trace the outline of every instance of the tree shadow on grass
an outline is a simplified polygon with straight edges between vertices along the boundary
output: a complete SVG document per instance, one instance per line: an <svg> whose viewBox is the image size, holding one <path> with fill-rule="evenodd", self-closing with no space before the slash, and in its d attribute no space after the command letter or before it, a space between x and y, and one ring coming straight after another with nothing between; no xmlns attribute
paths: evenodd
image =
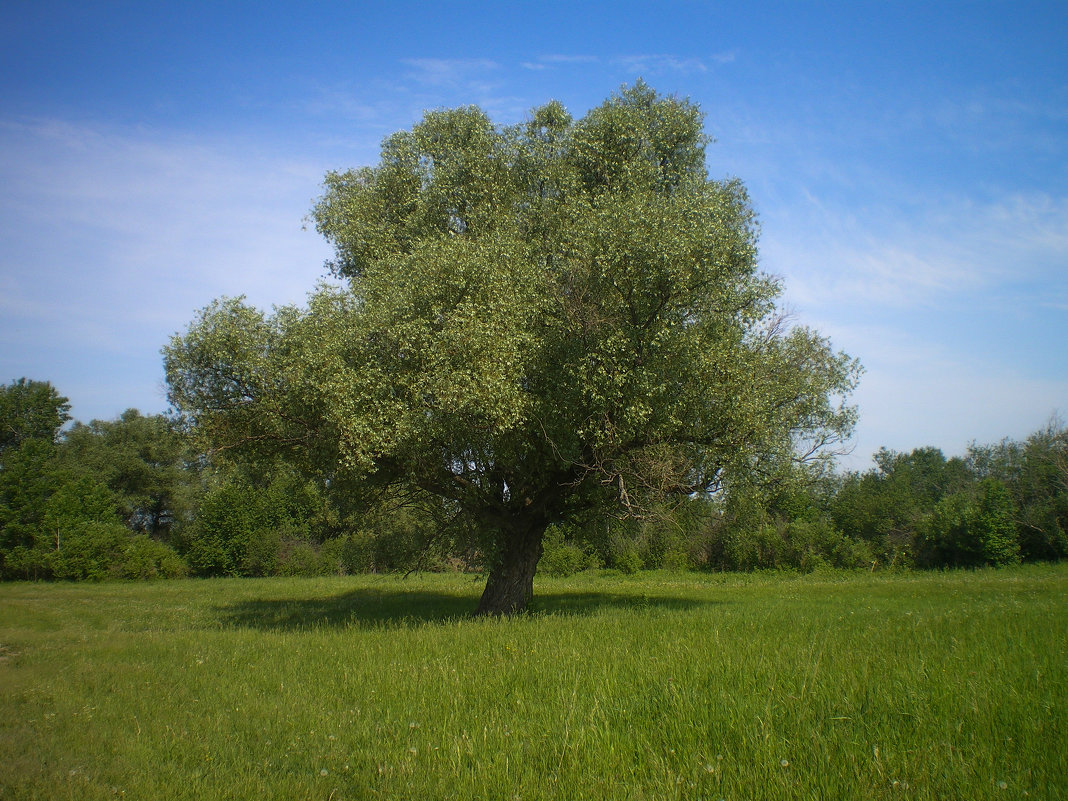
<svg viewBox="0 0 1068 801"><path fill-rule="evenodd" d="M364 628L403 627L431 623L445 623L472 619L478 596L418 590L375 588L363 588L327 598L251 599L217 607L220 623L230 627L285 631L325 628ZM613 609L649 610L685 610L713 602L666 596L632 595L613 593L550 592L535 594L530 616L557 615L586 615Z"/></svg>

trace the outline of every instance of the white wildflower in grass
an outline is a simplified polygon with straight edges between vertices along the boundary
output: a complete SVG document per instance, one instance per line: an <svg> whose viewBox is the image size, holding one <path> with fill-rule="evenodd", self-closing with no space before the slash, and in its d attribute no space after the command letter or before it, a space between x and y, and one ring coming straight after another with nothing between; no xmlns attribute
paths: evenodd
<svg viewBox="0 0 1068 801"><path fill-rule="evenodd" d="M789 767L789 761L783 758L780 762L781 767L785 768Z"/></svg>

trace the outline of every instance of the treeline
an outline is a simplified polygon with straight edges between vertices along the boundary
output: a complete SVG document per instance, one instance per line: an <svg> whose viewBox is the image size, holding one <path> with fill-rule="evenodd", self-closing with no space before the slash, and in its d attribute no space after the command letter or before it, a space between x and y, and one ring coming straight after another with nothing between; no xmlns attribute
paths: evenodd
<svg viewBox="0 0 1068 801"><path fill-rule="evenodd" d="M863 472L816 474L797 468L763 482L734 482L716 499L690 499L674 510L642 520L602 522L604 534L598 539L587 531L564 529L552 532L542 568L566 574L586 560L632 570L644 567L690 567L728 571L767 569L815 570L821 567L887 569L972 567L1064 559L1068 554L1068 430L1055 420L1022 442L1006 440L994 445L972 445L965 456L946 458L940 449L926 446L905 454L883 449L874 456L875 467Z"/></svg>
<svg viewBox="0 0 1068 801"><path fill-rule="evenodd" d="M22 379L0 388L0 575L5 579L82 579L337 574L411 569L481 569L479 553L460 549L441 532L448 510L401 506L384 510L366 502L373 489L348 487L302 476L284 462L238 460L225 453L205 454L178 419L129 410L116 420L69 424L69 403L50 383ZM946 458L938 448L921 448L906 454L880 450L871 471L821 475L799 467L761 478L735 477L713 498L691 498L672 508L653 509L640 518L583 520L580 516L549 529L539 571L563 576L593 566L630 572L650 568L726 570L848 568L886 569L960 567L1061 559L1068 555L1068 431L1055 422L1022 441L970 447L965 457Z"/></svg>

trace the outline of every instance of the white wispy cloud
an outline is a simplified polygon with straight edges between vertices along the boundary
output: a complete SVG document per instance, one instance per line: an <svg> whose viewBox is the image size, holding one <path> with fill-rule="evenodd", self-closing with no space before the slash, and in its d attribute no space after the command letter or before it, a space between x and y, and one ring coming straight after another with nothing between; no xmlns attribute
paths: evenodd
<svg viewBox="0 0 1068 801"><path fill-rule="evenodd" d="M316 85L309 87L299 102L299 110L310 115L340 117L361 123L376 123L396 112L396 104L387 97L378 97L373 100L364 99L352 85L344 83L336 83L328 85Z"/></svg>
<svg viewBox="0 0 1068 801"><path fill-rule="evenodd" d="M418 58L400 60L408 69L398 76L391 88L407 111L405 119L399 120L395 128L408 127L428 109L474 104L483 109L496 121L512 121L521 119L530 106L530 100L502 90L508 85L508 78L500 64L489 59L461 58L455 59Z"/></svg>
<svg viewBox="0 0 1068 801"><path fill-rule="evenodd" d="M535 61L530 61L522 62L521 66L527 69L534 70L542 70L561 65L592 64L599 63L599 58L593 55L573 54L548 54L539 56Z"/></svg>
<svg viewBox="0 0 1068 801"><path fill-rule="evenodd" d="M791 294L798 302L816 305L867 303L911 307L943 304L946 296L992 289L1007 281L1017 287L1040 284L1046 292L1067 289L1064 265L1068 264L1068 198L1041 193L1019 194L986 203L965 199L935 200L911 210L873 209L865 212L830 206L811 197L806 209L779 210L769 218L762 250L768 268L788 274Z"/></svg>
<svg viewBox="0 0 1068 801"><path fill-rule="evenodd" d="M401 60L409 68L407 77L422 85L431 87L460 88L473 84L480 85L485 84L485 76L495 72L500 68L497 63L488 59L466 59L417 58Z"/></svg>
<svg viewBox="0 0 1068 801"><path fill-rule="evenodd" d="M628 72L644 75L653 76L669 73L691 74L708 72L709 68L702 59L691 57L686 58L667 54L639 54L620 56L613 59L613 63Z"/></svg>
<svg viewBox="0 0 1068 801"><path fill-rule="evenodd" d="M83 419L112 416L131 404L152 411L162 408L160 347L192 318L194 311L219 295L246 294L259 306L302 301L320 276L330 249L314 232L302 230L302 221L318 191L327 166L223 141L46 120L26 120L0 123L0 283L4 295L0 340L0 380L21 375L52 381L75 402L75 414ZM137 365L144 380L136 392L111 399L116 408L78 406L116 365Z"/></svg>

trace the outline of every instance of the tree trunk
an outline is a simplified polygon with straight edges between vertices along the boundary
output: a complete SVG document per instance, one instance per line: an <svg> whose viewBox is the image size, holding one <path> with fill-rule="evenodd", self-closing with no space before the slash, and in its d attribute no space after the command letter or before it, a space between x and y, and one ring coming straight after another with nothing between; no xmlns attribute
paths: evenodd
<svg viewBox="0 0 1068 801"><path fill-rule="evenodd" d="M502 545L475 613L476 616L518 615L527 609L533 594L533 578L543 551L543 540L546 524L524 521L502 532Z"/></svg>

